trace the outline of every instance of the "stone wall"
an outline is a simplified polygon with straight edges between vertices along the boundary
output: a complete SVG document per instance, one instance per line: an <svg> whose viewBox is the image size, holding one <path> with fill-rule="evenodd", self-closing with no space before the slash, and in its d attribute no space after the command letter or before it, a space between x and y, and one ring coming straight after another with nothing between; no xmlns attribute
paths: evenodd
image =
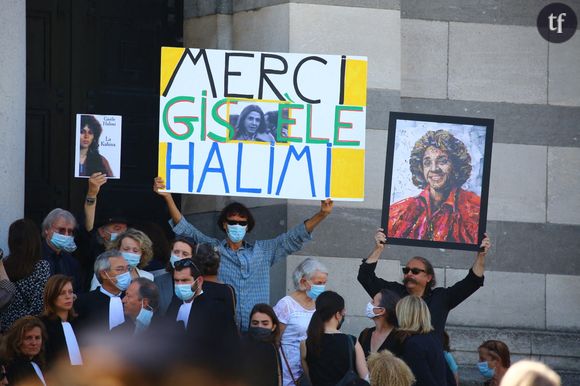
<svg viewBox="0 0 580 386"><path fill-rule="evenodd" d="M347 331L357 332L369 322L362 316L367 297L355 278L359 262L372 248L373 232L380 225L389 111L396 111L491 118L495 120L487 228L494 244L487 260L486 286L451 313L448 322L459 362L465 366L466 380L477 378L473 370L476 348L484 340L495 336L505 339L517 358L529 355L544 360L565 374L566 384L578 384L577 371L580 355L580 157L580 34L561 44L549 44L537 33L536 18L546 1L481 0L269 0L203 1L185 0L185 46L208 48L363 55L369 58L365 187L364 203L337 203L334 213L315 231L314 239L296 256L274 268L272 303L292 287L282 288L294 266L305 256L317 256L333 268L329 286L347 297ZM475 253L389 245L380 264L382 277L399 280L400 265L416 254L429 258L436 266L440 284L450 285L462 277L473 262ZM318 202L255 200L248 203L259 208L259 222L268 220L285 229L311 216L317 209ZM211 201L188 212L194 221L198 212L216 211L224 199L194 196L184 198L185 209L193 202ZM260 239L273 232L259 223L253 236ZM566 2L580 15L580 0Z"/></svg>

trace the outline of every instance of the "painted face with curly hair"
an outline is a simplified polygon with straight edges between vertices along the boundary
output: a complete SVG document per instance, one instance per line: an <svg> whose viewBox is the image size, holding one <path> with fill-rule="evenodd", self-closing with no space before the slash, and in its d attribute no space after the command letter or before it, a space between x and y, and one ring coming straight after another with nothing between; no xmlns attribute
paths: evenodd
<svg viewBox="0 0 580 386"><path fill-rule="evenodd" d="M452 183L453 177L453 165L446 151L430 146L425 151L422 162L424 179L429 183L430 187L436 191L447 190Z"/></svg>
<svg viewBox="0 0 580 386"><path fill-rule="evenodd" d="M428 131L416 142L411 152L409 163L413 184L422 190L427 186L436 191L448 190L452 186L462 186L468 179L471 173L472 168L471 163L471 158L467 148L464 143L449 132L445 130L439 130L435 131Z"/></svg>

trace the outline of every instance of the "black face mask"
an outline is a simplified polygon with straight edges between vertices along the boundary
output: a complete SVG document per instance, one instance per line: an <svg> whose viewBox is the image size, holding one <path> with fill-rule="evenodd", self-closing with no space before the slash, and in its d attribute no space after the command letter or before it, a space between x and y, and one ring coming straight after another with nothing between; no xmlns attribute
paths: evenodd
<svg viewBox="0 0 580 386"><path fill-rule="evenodd" d="M341 320L339 322L337 326L337 330L340 330L344 322L345 318L345 316L343 315Z"/></svg>
<svg viewBox="0 0 580 386"><path fill-rule="evenodd" d="M267 341L271 339L273 332L273 331L267 328L257 327L253 326L248 329L248 332L249 336L255 340L263 341Z"/></svg>

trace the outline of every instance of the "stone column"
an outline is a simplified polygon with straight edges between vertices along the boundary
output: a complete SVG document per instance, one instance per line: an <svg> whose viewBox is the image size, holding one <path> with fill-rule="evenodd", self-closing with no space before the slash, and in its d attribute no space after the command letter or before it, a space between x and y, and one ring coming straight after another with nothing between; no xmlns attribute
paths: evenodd
<svg viewBox="0 0 580 386"><path fill-rule="evenodd" d="M24 216L25 149L26 83L26 2L18 0L4 0L2 4L2 11L0 15L0 85L0 176L1 183L0 194L0 247L7 253L7 240L8 228L12 221Z"/></svg>

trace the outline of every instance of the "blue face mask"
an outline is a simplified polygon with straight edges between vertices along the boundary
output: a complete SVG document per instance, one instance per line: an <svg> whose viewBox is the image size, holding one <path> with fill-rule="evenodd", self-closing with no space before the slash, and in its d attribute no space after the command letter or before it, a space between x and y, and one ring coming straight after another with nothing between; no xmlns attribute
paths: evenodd
<svg viewBox="0 0 580 386"><path fill-rule="evenodd" d="M114 241L118 238L119 234L120 233L113 232L111 233L110 234L110 241Z"/></svg>
<svg viewBox="0 0 580 386"><path fill-rule="evenodd" d="M131 277L130 272L126 272L124 273L116 276L116 283L113 284L119 289L119 290L124 291L128 288L131 282Z"/></svg>
<svg viewBox="0 0 580 386"><path fill-rule="evenodd" d="M128 252L121 252L122 255L125 259L130 267L135 267L139 264L141 257L140 255Z"/></svg>
<svg viewBox="0 0 580 386"><path fill-rule="evenodd" d="M172 254L170 257L170 263L173 268L175 268L175 263L180 260L181 260L181 258L177 256Z"/></svg>
<svg viewBox="0 0 580 386"><path fill-rule="evenodd" d="M185 301L191 300L194 297L195 293L192 289L192 285L188 284L176 284L174 290L175 294L180 300Z"/></svg>
<svg viewBox="0 0 580 386"><path fill-rule="evenodd" d="M480 374L486 378L492 378L494 374L494 369L490 369L486 360L482 362L478 362L477 364Z"/></svg>
<svg viewBox="0 0 580 386"><path fill-rule="evenodd" d="M243 240L244 236L245 237L247 226L243 226L238 224L234 225L231 225L227 224L227 233L228 237L233 243L237 243Z"/></svg>
<svg viewBox="0 0 580 386"><path fill-rule="evenodd" d="M312 284L310 289L306 292L308 297L309 297L314 300L322 293L325 291L325 285L320 285Z"/></svg>
<svg viewBox="0 0 580 386"><path fill-rule="evenodd" d="M50 243L56 248L60 250L64 250L67 252L71 252L76 251L77 247L72 236L63 235L56 232L54 232L51 237Z"/></svg>
<svg viewBox="0 0 580 386"><path fill-rule="evenodd" d="M142 306L140 311L136 318L136 332L138 332L147 328L150 324L154 313L151 309L147 309L143 307L143 300L142 302Z"/></svg>

